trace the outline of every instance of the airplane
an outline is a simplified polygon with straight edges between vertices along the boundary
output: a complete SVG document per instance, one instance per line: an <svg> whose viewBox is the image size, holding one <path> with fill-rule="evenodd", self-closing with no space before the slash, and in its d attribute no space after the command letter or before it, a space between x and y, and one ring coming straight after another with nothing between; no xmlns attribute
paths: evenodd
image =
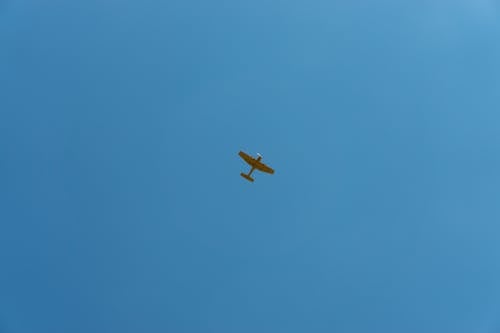
<svg viewBox="0 0 500 333"><path fill-rule="evenodd" d="M239 174L244 178L251 182L255 181L254 180L251 176L252 172L256 169L260 171L265 172L270 174L274 174L274 170L268 166L261 162L262 157L259 153L257 158L253 158L241 150L238 155L247 163L251 166L251 170L247 174L243 173Z"/></svg>

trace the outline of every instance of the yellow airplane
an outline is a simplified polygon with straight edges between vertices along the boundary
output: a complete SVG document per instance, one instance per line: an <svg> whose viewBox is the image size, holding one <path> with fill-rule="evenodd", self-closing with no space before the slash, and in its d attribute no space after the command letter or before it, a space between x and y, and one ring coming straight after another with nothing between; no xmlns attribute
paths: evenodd
<svg viewBox="0 0 500 333"><path fill-rule="evenodd" d="M240 157L251 166L251 170L246 174L241 172L241 176L248 180L248 181L253 182L254 180L251 176L252 172L256 169L260 171L272 174L274 173L274 170L268 166L261 162L262 156L258 153L258 158L254 158L242 151L240 151L239 154Z"/></svg>

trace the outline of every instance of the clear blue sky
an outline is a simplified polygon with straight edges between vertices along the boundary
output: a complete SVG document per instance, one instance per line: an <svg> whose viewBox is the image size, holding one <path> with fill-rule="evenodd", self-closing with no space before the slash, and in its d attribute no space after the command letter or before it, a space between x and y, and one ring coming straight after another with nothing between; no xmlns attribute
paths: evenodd
<svg viewBox="0 0 500 333"><path fill-rule="evenodd" d="M330 332L353 333L493 333L500 332L500 3L494 0L352 1L213 0L130 1L0 0L0 333L173 332L177 333ZM253 185L238 175L248 167L236 156L239 150L263 154L265 162L276 169L276 175L257 174Z"/></svg>

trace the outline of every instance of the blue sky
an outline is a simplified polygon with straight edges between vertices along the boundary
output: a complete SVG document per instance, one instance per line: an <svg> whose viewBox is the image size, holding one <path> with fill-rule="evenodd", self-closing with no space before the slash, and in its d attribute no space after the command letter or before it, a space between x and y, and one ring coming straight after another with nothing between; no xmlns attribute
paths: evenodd
<svg viewBox="0 0 500 333"><path fill-rule="evenodd" d="M361 3L326 1L122 1L2 0L0 10L0 332L344 332L465 332L492 333L500 331L500 4L496 1L366 1ZM239 149L264 155L264 161L276 169L276 175L257 174L252 185L238 175L248 167L237 156Z"/></svg>

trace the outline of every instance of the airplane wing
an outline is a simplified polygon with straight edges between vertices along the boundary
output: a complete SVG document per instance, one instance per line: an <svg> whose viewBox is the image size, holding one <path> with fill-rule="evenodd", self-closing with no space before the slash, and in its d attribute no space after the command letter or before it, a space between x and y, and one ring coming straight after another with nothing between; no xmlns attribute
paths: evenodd
<svg viewBox="0 0 500 333"><path fill-rule="evenodd" d="M242 151L240 151L239 154L240 157L246 161L249 165L254 166L252 165L256 162L255 161L253 158Z"/></svg>
<svg viewBox="0 0 500 333"><path fill-rule="evenodd" d="M274 169L271 168L263 163L259 162L256 162L255 164L255 168L263 172L270 173L268 174L272 174L274 173Z"/></svg>

